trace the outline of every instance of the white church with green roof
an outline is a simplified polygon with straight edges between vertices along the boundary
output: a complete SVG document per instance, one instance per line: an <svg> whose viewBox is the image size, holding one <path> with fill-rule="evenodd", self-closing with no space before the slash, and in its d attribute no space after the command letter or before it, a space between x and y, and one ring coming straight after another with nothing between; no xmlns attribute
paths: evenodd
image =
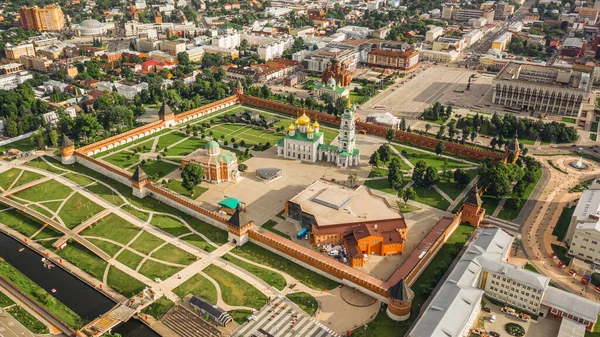
<svg viewBox="0 0 600 337"><path fill-rule="evenodd" d="M310 118L304 113L294 123L290 124L287 135L277 143L277 155L286 158L310 162L322 161L335 163L338 167L349 167L359 165L360 151L355 145L355 116L353 108L350 105L341 116L340 131L338 139L338 145L329 145L324 143L324 133L320 131L320 127L317 121L311 124Z"/></svg>

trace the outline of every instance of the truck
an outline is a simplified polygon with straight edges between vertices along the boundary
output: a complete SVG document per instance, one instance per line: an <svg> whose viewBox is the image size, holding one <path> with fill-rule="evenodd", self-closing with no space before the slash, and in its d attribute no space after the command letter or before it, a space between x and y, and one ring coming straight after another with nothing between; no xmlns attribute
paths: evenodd
<svg viewBox="0 0 600 337"><path fill-rule="evenodd" d="M305 237L308 233L308 229L307 228L302 228L298 233L297 235L297 239L301 239Z"/></svg>

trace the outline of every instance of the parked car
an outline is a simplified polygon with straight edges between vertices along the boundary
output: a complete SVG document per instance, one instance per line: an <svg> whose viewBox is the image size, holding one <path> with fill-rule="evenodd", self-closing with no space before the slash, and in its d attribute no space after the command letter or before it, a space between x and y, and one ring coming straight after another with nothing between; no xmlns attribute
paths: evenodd
<svg viewBox="0 0 600 337"><path fill-rule="evenodd" d="M585 285L588 285L589 284L589 280L585 278L581 278L580 282Z"/></svg>
<svg viewBox="0 0 600 337"><path fill-rule="evenodd" d="M558 148L558 145L553 145L550 147L554 148Z"/></svg>
<svg viewBox="0 0 600 337"><path fill-rule="evenodd" d="M490 331L489 334L490 336L495 337L500 337L500 334L494 331Z"/></svg>
<svg viewBox="0 0 600 337"><path fill-rule="evenodd" d="M577 276L576 275L576 271L574 269L570 269L568 272L570 276L571 275L573 277Z"/></svg>
<svg viewBox="0 0 600 337"><path fill-rule="evenodd" d="M557 257L555 253L550 253L550 257L553 259L557 259Z"/></svg>
<svg viewBox="0 0 600 337"><path fill-rule="evenodd" d="M496 319L496 315L492 315L490 318L490 323L494 323Z"/></svg>
<svg viewBox="0 0 600 337"><path fill-rule="evenodd" d="M484 306L483 311L489 313L491 312L491 309L487 307L485 307Z"/></svg>
<svg viewBox="0 0 600 337"><path fill-rule="evenodd" d="M600 293L600 287L595 287L595 291L598 293Z"/></svg>

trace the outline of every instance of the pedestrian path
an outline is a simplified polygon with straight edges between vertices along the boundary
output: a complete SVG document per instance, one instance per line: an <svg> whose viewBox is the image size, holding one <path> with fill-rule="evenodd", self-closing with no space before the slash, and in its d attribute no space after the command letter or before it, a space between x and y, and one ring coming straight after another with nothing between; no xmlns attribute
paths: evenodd
<svg viewBox="0 0 600 337"><path fill-rule="evenodd" d="M443 191L436 185L432 185L432 186L436 192L437 192L446 200L450 203L452 204L455 201L451 198Z"/></svg>
<svg viewBox="0 0 600 337"><path fill-rule="evenodd" d="M477 183L480 177L478 174L467 186L461 193L451 204L446 210L450 212L454 210L459 203L463 201L467 193L472 190L473 186L475 186Z"/></svg>

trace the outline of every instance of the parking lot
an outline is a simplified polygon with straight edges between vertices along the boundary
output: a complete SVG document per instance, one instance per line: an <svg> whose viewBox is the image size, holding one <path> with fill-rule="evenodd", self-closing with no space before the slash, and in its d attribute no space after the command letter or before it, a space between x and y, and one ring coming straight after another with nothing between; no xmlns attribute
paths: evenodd
<svg viewBox="0 0 600 337"><path fill-rule="evenodd" d="M560 320L552 317L540 317L537 321L533 320L529 322L524 322L513 316L503 313L500 306L497 306L484 299L485 307L490 308L492 312L488 313L482 310L479 319L483 318L483 324L487 332L494 331L500 334L500 336L510 336L505 330L504 326L508 323L516 323L522 326L526 332L525 337L556 337L559 330L560 324ZM496 316L494 323L489 322L492 315Z"/></svg>

